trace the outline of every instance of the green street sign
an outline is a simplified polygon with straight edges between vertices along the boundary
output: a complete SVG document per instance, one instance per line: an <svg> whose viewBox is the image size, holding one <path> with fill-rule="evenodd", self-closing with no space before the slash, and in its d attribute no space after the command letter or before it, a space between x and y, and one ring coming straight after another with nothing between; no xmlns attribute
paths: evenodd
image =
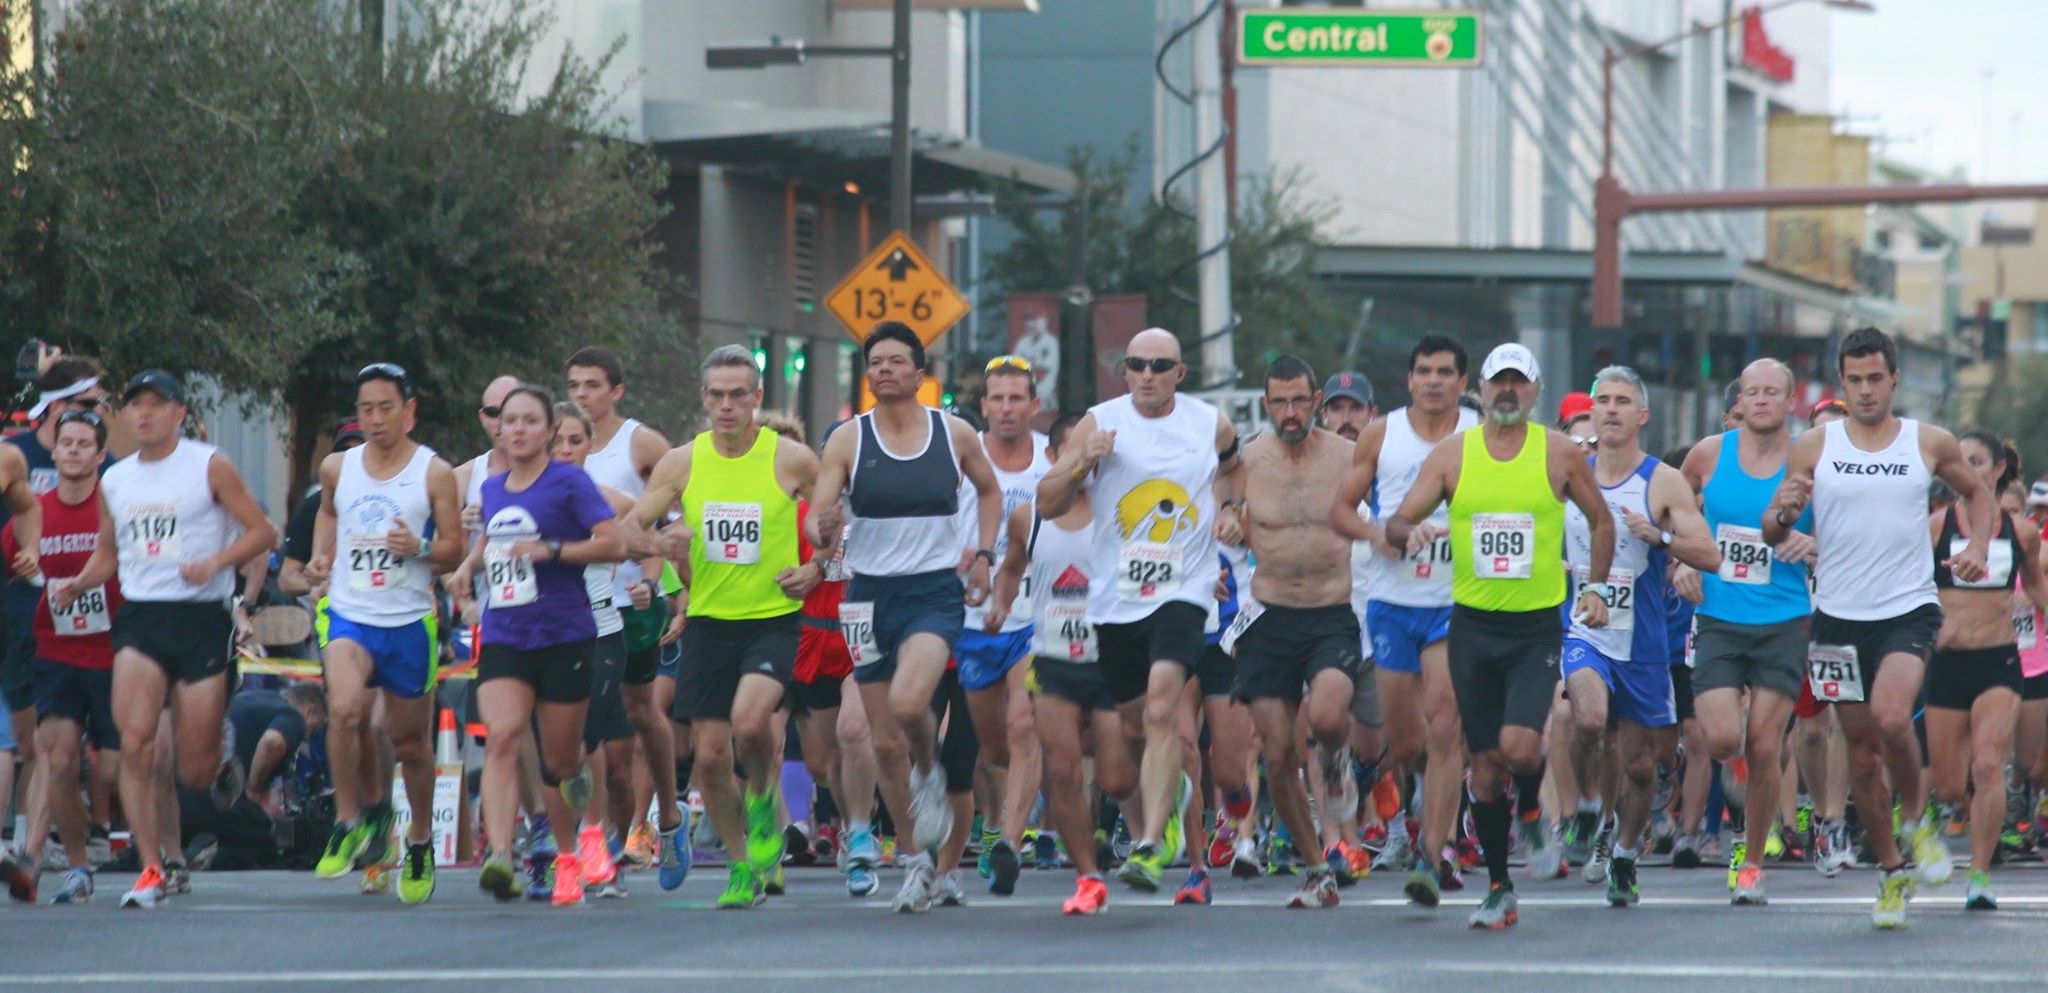
<svg viewBox="0 0 2048 993"><path fill-rule="evenodd" d="M1238 63L1243 66L1307 66L1330 67L1410 66L1474 67L1480 64L1483 49L1480 13L1467 11L1342 11L1322 9L1241 9L1238 30Z"/></svg>

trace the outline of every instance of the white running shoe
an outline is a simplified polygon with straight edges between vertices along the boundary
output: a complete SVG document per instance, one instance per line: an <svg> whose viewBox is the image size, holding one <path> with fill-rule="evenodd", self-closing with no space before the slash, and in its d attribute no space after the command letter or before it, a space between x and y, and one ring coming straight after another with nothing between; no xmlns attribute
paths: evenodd
<svg viewBox="0 0 2048 993"><path fill-rule="evenodd" d="M897 913L907 913L922 914L931 911L933 896L933 865L929 855L921 853L911 858L907 865L903 886L892 900L892 910Z"/></svg>

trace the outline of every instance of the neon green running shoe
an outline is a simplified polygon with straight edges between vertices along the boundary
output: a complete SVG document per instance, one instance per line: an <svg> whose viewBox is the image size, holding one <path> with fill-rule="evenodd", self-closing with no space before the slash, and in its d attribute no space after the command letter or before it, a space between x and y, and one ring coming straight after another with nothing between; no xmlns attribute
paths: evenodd
<svg viewBox="0 0 2048 993"><path fill-rule="evenodd" d="M746 821L746 856L756 877L767 877L778 864L784 854L785 842L783 833L777 822L777 793L773 788L757 793L749 792L744 799Z"/></svg>
<svg viewBox="0 0 2048 993"><path fill-rule="evenodd" d="M398 895L401 902L407 905L417 905L426 902L433 894L435 887L435 858L431 842L407 844L398 869Z"/></svg>
<svg viewBox="0 0 2048 993"><path fill-rule="evenodd" d="M751 863L747 861L736 861L731 866L728 886L715 902L718 909L750 909L765 903L765 896Z"/></svg>
<svg viewBox="0 0 2048 993"><path fill-rule="evenodd" d="M316 866L316 877L322 879L335 879L344 876L358 868L370 838L371 829L367 818L358 818L354 824L336 824L321 858Z"/></svg>
<svg viewBox="0 0 2048 993"><path fill-rule="evenodd" d="M1732 843L1728 866L1727 883L1728 889L1732 892L1738 888L1738 879L1739 871L1747 861L1747 850L1745 841L1737 840Z"/></svg>
<svg viewBox="0 0 2048 993"><path fill-rule="evenodd" d="M1764 855L1767 860L1775 861L1782 858L1786 848L1779 825L1773 824L1766 838Z"/></svg>
<svg viewBox="0 0 2048 993"><path fill-rule="evenodd" d="M1161 870L1171 866L1181 854L1184 842L1183 818L1193 793L1193 783L1184 771L1180 776L1171 811L1163 829L1160 849L1154 865Z"/></svg>

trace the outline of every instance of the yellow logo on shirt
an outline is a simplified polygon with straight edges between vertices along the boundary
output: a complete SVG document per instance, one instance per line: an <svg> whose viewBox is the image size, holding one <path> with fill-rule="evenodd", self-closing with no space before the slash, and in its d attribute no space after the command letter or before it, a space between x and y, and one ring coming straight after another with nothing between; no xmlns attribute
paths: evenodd
<svg viewBox="0 0 2048 993"><path fill-rule="evenodd" d="M1170 480L1152 479L1141 483L1129 490L1117 503L1117 520L1125 539L1169 543L1177 536L1191 532L1199 523L1199 513L1193 506L1186 490Z"/></svg>

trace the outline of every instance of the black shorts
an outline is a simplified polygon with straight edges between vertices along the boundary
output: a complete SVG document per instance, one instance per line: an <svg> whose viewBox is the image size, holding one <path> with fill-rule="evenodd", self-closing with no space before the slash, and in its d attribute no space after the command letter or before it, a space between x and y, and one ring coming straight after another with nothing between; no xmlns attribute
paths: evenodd
<svg viewBox="0 0 2048 993"><path fill-rule="evenodd" d="M655 679L660 666L662 649L659 640L668 623L669 615L663 598L656 598L647 609L621 609L626 648L622 680L627 685L648 685Z"/></svg>
<svg viewBox="0 0 2048 993"><path fill-rule="evenodd" d="M1680 724L1696 718L1696 712L1691 668L1683 663L1670 665L1670 675L1673 687L1674 699L1677 718Z"/></svg>
<svg viewBox="0 0 2048 993"><path fill-rule="evenodd" d="M552 703L580 703L589 700L593 682L590 673L595 641L573 641L539 648L527 649L486 642L482 647L478 665L478 684L499 678L518 679L531 687L537 700Z"/></svg>
<svg viewBox="0 0 2048 993"><path fill-rule="evenodd" d="M32 664L33 701L38 722L55 718L70 720L78 724L95 747L104 751L118 751L121 745L120 736L112 715L112 669L92 670L44 659L37 659Z"/></svg>
<svg viewBox="0 0 2048 993"><path fill-rule="evenodd" d="M1237 673L1232 695L1236 700L1277 699L1299 704L1306 686L1324 671L1336 670L1355 683L1361 668L1361 635L1358 620L1348 601L1339 604L1308 608L1267 606L1236 639Z"/></svg>
<svg viewBox="0 0 2048 993"><path fill-rule="evenodd" d="M1204 645L1208 614L1204 607L1182 601L1172 601L1160 605L1149 616L1133 622L1097 625L1098 657L1105 686L1119 704L1144 697L1154 663L1163 661L1178 664L1186 675L1193 675Z"/></svg>
<svg viewBox="0 0 2048 993"><path fill-rule="evenodd" d="M1923 689L1925 705L1931 708L1968 711L1979 697L1989 691L2002 688L2019 695L2024 691L2017 645L2008 644L1982 649L1948 649L1935 651L1928 664Z"/></svg>
<svg viewBox="0 0 2048 993"><path fill-rule="evenodd" d="M1540 732L1549 714L1557 680L1564 632L1561 613L1556 607L1524 612L1490 611L1458 605L1453 608L1448 646L1449 670L1468 748L1472 754L1496 750L1503 727L1518 727Z"/></svg>
<svg viewBox="0 0 2048 993"><path fill-rule="evenodd" d="M895 677L902 644L917 634L931 634L940 638L950 653L959 640L964 622L964 587L960 578L951 568L900 576L856 576L849 581L842 604L842 613L848 605L872 604L872 656L855 659L855 680L861 684L891 681Z"/></svg>
<svg viewBox="0 0 2048 993"><path fill-rule="evenodd" d="M1238 668L1237 660L1221 648L1220 644L1205 644L1197 660L1194 675L1204 699L1229 697L1235 686Z"/></svg>
<svg viewBox="0 0 2048 993"><path fill-rule="evenodd" d="M116 652L129 648L146 656L162 668L172 681L186 684L226 673L233 651L233 618L226 604L216 601L186 602L153 602L128 600L118 608L112 620L111 643Z"/></svg>
<svg viewBox="0 0 2048 993"><path fill-rule="evenodd" d="M622 631L598 637L593 644L591 655L591 688L589 708L585 717L584 736L586 747L594 748L603 743L630 739L635 733L627 714L622 697L622 677L626 660L626 637Z"/></svg>
<svg viewBox="0 0 2048 993"><path fill-rule="evenodd" d="M1114 711L1117 705L1103 684L1102 675L1099 663L1076 662L1038 654L1031 662L1033 674L1041 694L1051 696L1071 703L1085 711Z"/></svg>
<svg viewBox="0 0 2048 993"><path fill-rule="evenodd" d="M1813 644L1829 646L1849 646L1855 649L1866 699L1876 684L1884 656L1895 654L1913 655L1925 663L1929 658L1937 635L1943 622L1943 613L1937 604L1925 604L1901 615L1881 620L1861 621L1839 619L1817 610L1813 613L1809 636Z"/></svg>
<svg viewBox="0 0 2048 993"><path fill-rule="evenodd" d="M934 718L944 723L944 733L938 747L938 763L947 775L946 793L953 795L963 795L972 793L979 748L977 733L970 714L965 691L955 669L948 668L935 691L932 702Z"/></svg>
<svg viewBox="0 0 2048 993"><path fill-rule="evenodd" d="M2022 700L2026 702L2041 700L2048 700L2048 672L2040 675L2025 678L2023 682Z"/></svg>
<svg viewBox="0 0 2048 993"><path fill-rule="evenodd" d="M671 716L680 722L699 718L728 720L742 676L750 674L770 677L786 689L791 682L800 631L799 613L793 610L785 615L761 619L730 620L699 616L688 619L682 638L684 649Z"/></svg>
<svg viewBox="0 0 2048 993"><path fill-rule="evenodd" d="M36 654L36 645L32 629L28 623L10 618L0 629L0 699L4 699L7 708L14 711L27 710L34 705L34 690L32 676L32 667Z"/></svg>

